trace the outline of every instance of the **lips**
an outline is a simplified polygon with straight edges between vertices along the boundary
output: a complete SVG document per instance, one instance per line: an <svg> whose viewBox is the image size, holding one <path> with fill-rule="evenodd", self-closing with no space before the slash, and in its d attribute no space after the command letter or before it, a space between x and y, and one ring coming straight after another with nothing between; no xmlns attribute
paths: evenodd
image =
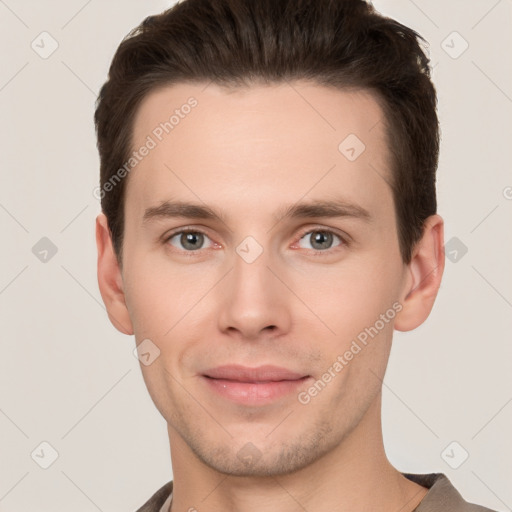
<svg viewBox="0 0 512 512"><path fill-rule="evenodd" d="M254 368L246 367L239 365L226 365L210 369L203 374L208 378L227 380L250 383L267 382L273 382L287 380L289 381L301 379L308 376L279 367L271 365L266 365Z"/></svg>
<svg viewBox="0 0 512 512"><path fill-rule="evenodd" d="M236 365L227 365L210 369L201 376L209 391L238 404L249 406L260 406L283 398L298 390L311 376L292 371L285 368L269 365L253 368Z"/></svg>

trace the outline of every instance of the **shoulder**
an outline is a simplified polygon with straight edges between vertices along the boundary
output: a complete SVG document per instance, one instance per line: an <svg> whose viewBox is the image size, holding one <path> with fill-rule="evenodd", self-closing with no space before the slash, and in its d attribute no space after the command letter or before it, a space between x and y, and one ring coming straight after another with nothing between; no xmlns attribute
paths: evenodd
<svg viewBox="0 0 512 512"><path fill-rule="evenodd" d="M147 502L142 505L136 512L160 512L161 508L164 504L169 496L172 492L173 481L172 480L168 482L152 495Z"/></svg>
<svg viewBox="0 0 512 512"><path fill-rule="evenodd" d="M429 489L429 490L414 512L433 512L449 510L452 512L497 512L485 507L475 504L466 501L456 489L447 477L447 476L441 473L421 474L415 474L401 473L407 478Z"/></svg>

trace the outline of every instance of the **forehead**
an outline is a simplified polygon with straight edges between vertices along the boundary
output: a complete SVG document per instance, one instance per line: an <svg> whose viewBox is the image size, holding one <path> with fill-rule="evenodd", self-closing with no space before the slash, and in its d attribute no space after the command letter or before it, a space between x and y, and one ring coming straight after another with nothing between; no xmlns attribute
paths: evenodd
<svg viewBox="0 0 512 512"><path fill-rule="evenodd" d="M341 186L345 195L358 195L363 202L372 202L378 192L390 194L388 155L383 114L375 97L368 91L334 89L307 82L291 82L280 84L227 88L211 83L194 84L182 83L160 88L150 93L141 103L134 119L132 150L137 151L145 145L152 147L130 174L126 202L134 200L142 207L168 199L165 195L171 190L183 192L192 198L213 195L218 202L227 201L235 194L238 199L252 197L258 202L258 192L268 198L277 193L300 197L311 191L326 194Z"/></svg>
<svg viewBox="0 0 512 512"><path fill-rule="evenodd" d="M323 86L307 81L297 81L277 84L225 87L212 83L182 83L159 87L147 95L140 104L134 119L133 134L134 147L141 143L149 133L155 137L171 135L175 136L184 131L184 126L197 124L193 120L199 118L200 123L220 121L227 135L234 135L242 125L252 128L254 136L264 136L272 126L278 129L286 127L288 131L325 135L334 135L335 139L341 137L345 131L350 129L359 134L362 139L370 139L368 133L381 124L374 135L382 134L384 117L374 94L370 91L358 89L340 89ZM233 129L229 131L228 123L232 123ZM162 125L168 123L166 131Z"/></svg>

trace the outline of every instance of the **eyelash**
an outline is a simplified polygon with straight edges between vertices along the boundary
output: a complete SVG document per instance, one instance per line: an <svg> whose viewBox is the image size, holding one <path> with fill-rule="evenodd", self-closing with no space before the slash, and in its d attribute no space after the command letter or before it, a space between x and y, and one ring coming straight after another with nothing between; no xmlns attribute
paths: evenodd
<svg viewBox="0 0 512 512"><path fill-rule="evenodd" d="M308 251L313 251L313 256L321 256L325 254L330 254L344 247L348 247L349 243L346 237L342 236L338 232L331 229L318 227L318 228L309 229L301 233L296 243L300 242L305 236L316 232L333 235L339 239L341 243L333 248L324 250L308 249ZM164 245L169 244L169 241L178 235L187 234L185 233L201 234L208 238L209 238L208 234L200 229L190 228L186 228L173 232L167 236L166 235L162 241ZM186 254L188 256L196 256L203 250L201 249L191 250L191 251L176 249L179 251Z"/></svg>

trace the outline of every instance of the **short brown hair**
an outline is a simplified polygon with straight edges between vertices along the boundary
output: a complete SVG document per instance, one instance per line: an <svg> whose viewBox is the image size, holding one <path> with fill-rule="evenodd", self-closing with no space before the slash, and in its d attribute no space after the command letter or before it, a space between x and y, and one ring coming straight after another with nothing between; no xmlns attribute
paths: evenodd
<svg viewBox="0 0 512 512"><path fill-rule="evenodd" d="M430 78L429 60L419 43L425 41L413 30L375 11L372 5L362 0L184 0L159 15L149 16L123 39L114 56L107 80L100 91L94 116L100 160L100 184L101 190L128 159L132 146L134 116L143 98L158 87L181 82L208 82L235 87L261 81L272 83L303 79L340 89L357 88L372 91L384 111L388 144L392 160L391 183L397 219L398 238L403 261L409 264L415 243L421 238L425 219L436 212L435 176L438 163L439 143L439 125L436 110L436 92ZM117 258L121 265L124 222L124 202L126 183L125 179L101 194L101 207L107 218Z"/></svg>

